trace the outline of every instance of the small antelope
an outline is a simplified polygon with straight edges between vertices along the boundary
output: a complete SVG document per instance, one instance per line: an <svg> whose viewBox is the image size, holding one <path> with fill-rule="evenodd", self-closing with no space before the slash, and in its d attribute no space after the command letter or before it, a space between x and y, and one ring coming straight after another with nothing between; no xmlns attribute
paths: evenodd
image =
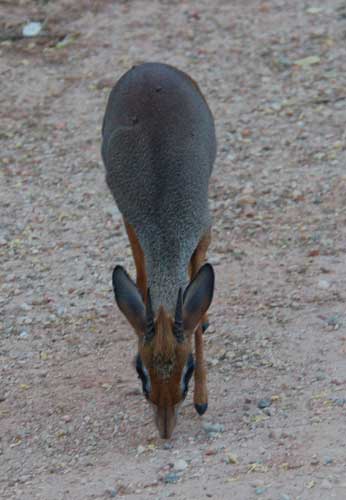
<svg viewBox="0 0 346 500"><path fill-rule="evenodd" d="M134 67L122 76L110 93L102 128L102 155L106 170L106 181L123 217L136 267L136 285L122 266L116 266L113 272L113 287L117 305L135 330L138 338L138 353L136 359L136 370L142 383L144 395L153 406L156 425L162 438L170 438L176 423L177 408L186 396L193 371L195 380L194 405L201 416L208 407L202 335L208 324L206 313L212 301L214 286L214 274L212 266L205 262L207 249L211 239L210 232L211 223L208 206L208 185L216 153L214 121L208 106L196 83L186 74L166 64L148 63ZM192 352L192 335L195 339L195 361Z"/></svg>

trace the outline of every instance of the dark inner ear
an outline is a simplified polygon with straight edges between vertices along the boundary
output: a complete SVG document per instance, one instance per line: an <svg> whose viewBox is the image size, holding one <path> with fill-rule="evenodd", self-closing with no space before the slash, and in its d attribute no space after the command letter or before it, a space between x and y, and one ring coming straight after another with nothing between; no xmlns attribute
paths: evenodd
<svg viewBox="0 0 346 500"><path fill-rule="evenodd" d="M184 294L183 317L185 330L193 330L198 324L202 317L208 309L212 301L214 288L214 280L215 282L213 267L208 263L201 267L195 278L190 283L186 289Z"/></svg>
<svg viewBox="0 0 346 500"><path fill-rule="evenodd" d="M136 286L122 266L116 266L113 272L112 278L115 297L118 306L129 322L138 333L140 332L144 333L145 327L145 307L141 295Z"/></svg>

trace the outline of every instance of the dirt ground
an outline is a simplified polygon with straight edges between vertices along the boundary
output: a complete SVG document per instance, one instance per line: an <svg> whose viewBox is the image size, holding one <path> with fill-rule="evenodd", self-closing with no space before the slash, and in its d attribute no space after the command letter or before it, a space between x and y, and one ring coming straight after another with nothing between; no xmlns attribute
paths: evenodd
<svg viewBox="0 0 346 500"><path fill-rule="evenodd" d="M90 500L124 497L131 499L204 499L265 500L346 499L346 262L346 132L346 4L344 0L207 0L191 1L1 0L0 5L1 140L0 229L0 499L5 500ZM178 66L198 81L216 118L219 149L210 191L214 225L210 260L216 269L217 289L210 316L211 326L205 337L208 365L209 411L201 418L194 412L191 389L171 441L160 441L134 371L135 336L114 305L110 275L115 264L123 264L133 272L130 250L118 211L106 187L99 149L101 123L110 87L133 63L161 60ZM44 21L44 29L36 38L22 38L20 29L29 21Z"/></svg>

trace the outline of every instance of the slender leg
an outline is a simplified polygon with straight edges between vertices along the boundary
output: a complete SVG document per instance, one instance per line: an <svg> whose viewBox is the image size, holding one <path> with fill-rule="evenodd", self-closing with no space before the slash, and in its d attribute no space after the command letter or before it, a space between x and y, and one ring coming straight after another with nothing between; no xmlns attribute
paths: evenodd
<svg viewBox="0 0 346 500"><path fill-rule="evenodd" d="M147 277L145 267L145 261L144 254L137 237L134 228L124 218L124 223L132 250L134 260L136 268L136 283L144 301L146 300L147 286Z"/></svg>
<svg viewBox="0 0 346 500"><path fill-rule="evenodd" d="M206 314L195 332L195 351L196 363L194 375L195 386L194 387L194 403L196 411L201 415L203 415L207 409L208 405L207 378L206 365L205 366L204 356L203 333L206 329L208 324L208 318ZM189 268L190 278L192 279L196 274L205 261L207 250L211 240L211 234L209 230L201 239L196 249L191 258Z"/></svg>
<svg viewBox="0 0 346 500"><path fill-rule="evenodd" d="M191 281L198 272L201 266L205 263L207 251L211 241L211 230L208 230L203 236L200 241L191 258L189 265L189 274ZM209 324L208 320L208 316L209 315L205 314L202 319L201 323L203 332L208 328Z"/></svg>

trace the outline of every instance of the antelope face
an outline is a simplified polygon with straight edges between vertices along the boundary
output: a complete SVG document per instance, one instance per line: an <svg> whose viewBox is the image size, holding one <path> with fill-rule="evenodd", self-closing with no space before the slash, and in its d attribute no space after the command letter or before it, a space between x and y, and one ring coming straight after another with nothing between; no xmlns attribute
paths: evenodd
<svg viewBox="0 0 346 500"><path fill-rule="evenodd" d="M136 370L141 381L144 395L153 408L155 423L162 438L170 438L177 421L177 412L180 405L187 395L189 383L194 371L194 361L192 353L188 354L187 359L185 352L179 357L179 361L173 365L170 361L165 362L161 359L153 357L147 368L144 363L142 357L139 353L136 358Z"/></svg>
<svg viewBox="0 0 346 500"><path fill-rule="evenodd" d="M138 336L138 354L136 358L136 370L141 381L144 395L153 408L156 425L162 438L168 438L172 435L176 422L178 408L187 395L189 382L194 371L194 363L191 341L193 332L210 305L212 299L214 283L214 275L211 265L205 264L185 290L184 297L181 289L178 294L174 320L161 306L154 316L149 289L145 306L136 286L123 268L117 266L113 273L113 285L117 304L135 330Z"/></svg>

